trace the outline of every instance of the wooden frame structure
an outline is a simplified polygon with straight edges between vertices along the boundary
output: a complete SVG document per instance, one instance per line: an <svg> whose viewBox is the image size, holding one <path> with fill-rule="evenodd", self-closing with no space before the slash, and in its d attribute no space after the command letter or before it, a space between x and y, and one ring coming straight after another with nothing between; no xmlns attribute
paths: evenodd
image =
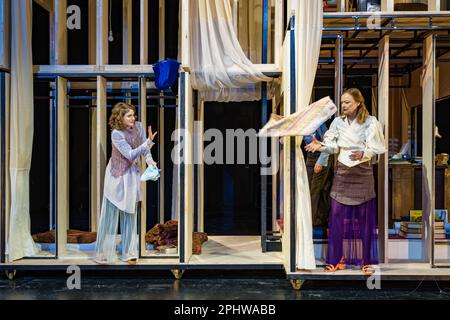
<svg viewBox="0 0 450 320"><path fill-rule="evenodd" d="M4 71L1 76L0 140L1 144L1 195L0 201L1 227L1 253L0 268L11 272L18 269L64 269L73 262L65 250L68 221L68 176L67 171L68 143L67 82L73 79L96 78L96 107L90 111L92 154L91 181L91 229L96 230L97 215L101 207L104 174L107 160L106 143L107 82L111 79L134 78L139 84L139 115L145 127L148 82L153 80L153 70L148 61L148 0L140 0L140 46L139 65L132 65L131 52L131 22L132 0L123 0L123 65L108 65L108 0L89 1L89 65L79 66L67 64L67 30L65 26L67 0L34 0L49 12L51 19L51 66L35 66L35 76L54 79L57 93L52 114L53 185L52 211L56 217L57 243L56 260L22 260L11 263L4 260L8 205L7 153L8 145L8 87L9 55L5 49L9 47L8 19L2 19L0 34L0 68ZM153 259L144 256L144 247L139 251L143 261L136 269L171 269L178 279L186 269L284 269L295 288L299 288L305 279L360 279L363 275L353 273L330 275L319 272L304 273L296 271L295 196L295 156L293 152L294 139L284 138L283 175L285 191L284 208L285 219L281 260L236 264L192 262L192 236L196 215L197 231L203 231L203 177L203 165L194 166L195 153L202 160L204 102L196 100L190 81L189 54L189 8L188 1L181 1L181 67L177 106L177 114L180 144L185 152L178 169L179 235L178 256L164 259ZM436 19L450 15L440 11L439 0L430 1L431 13L393 13L393 0L382 0L381 26L373 31L383 35L373 45L379 48L377 58L378 116L385 129L386 146L389 138L389 113L390 39L389 30L398 29L397 19L416 17L430 22L426 27L406 22L399 27L408 30L425 30L429 32L424 44L423 106L427 116L423 118L423 142L428 155L424 157L424 186L428 191L423 200L427 202L425 227L433 231L434 189L434 99L436 52L435 33L441 30L450 30L449 24L436 24ZM274 0L274 64L267 64L268 0L263 0L264 23L263 60L258 69L268 75L281 76L282 94L272 100L272 110L283 100L285 116L295 111L295 60L291 58L295 51L293 18L289 14L295 0L288 1L288 8L283 8L283 0ZM360 32L359 23L370 16L366 13L359 15L345 12L346 1L341 0L338 6L340 13L325 13L324 38L331 39L336 55L331 61L321 57L321 63L331 63L335 79L335 99L338 103L343 88L345 59L344 52L349 30ZM389 267L387 187L388 160L385 154L379 163L379 218L382 261ZM415 269L408 273L392 271L388 267L382 279L412 279L417 276L450 279L450 271L444 269L439 272L431 268ZM164 42L165 0L159 0L160 58L165 58ZM159 108L159 162L163 170L164 156L164 110ZM261 221L267 219L266 197L270 196L266 178L261 178ZM435 266L433 232L430 237L425 239L428 266ZM164 222L164 177L159 184L159 221ZM262 125L267 119L269 105L263 88L263 100ZM283 34L283 10L288 10L289 30ZM98 269L96 265L82 261L74 261L84 269ZM8 0L0 0L0 15L8 10ZM201 128L196 136L194 126L196 109ZM264 237L268 229L263 221L261 248L265 251ZM145 215L141 215L141 244L145 228ZM101 269L127 269L128 266L116 265ZM277 186L272 185L272 199L278 191ZM272 210L272 224L276 223L276 211ZM196 191L188 187L196 180ZM159 103L164 104L165 97L161 93ZM145 197L140 211L145 212ZM194 150L195 140L199 149Z"/></svg>

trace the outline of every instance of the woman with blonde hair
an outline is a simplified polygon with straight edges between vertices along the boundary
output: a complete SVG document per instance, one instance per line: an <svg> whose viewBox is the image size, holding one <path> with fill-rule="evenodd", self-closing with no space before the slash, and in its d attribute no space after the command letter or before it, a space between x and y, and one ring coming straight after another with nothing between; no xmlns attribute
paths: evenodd
<svg viewBox="0 0 450 320"><path fill-rule="evenodd" d="M100 264L114 263L117 259L116 253L118 225L120 217L122 254L120 260L132 264L136 264L138 256L137 213L137 204L142 198L141 183L140 179L141 173L140 157L144 156L148 165L156 165L149 150L154 145L153 141L157 133L152 133L152 129L148 126L148 138L145 137L145 131L141 123L136 121L136 110L134 106L121 102L114 106L109 121L109 125L111 129L112 152L110 160L106 168L104 183L104 192L100 220L98 228L96 252L94 261Z"/></svg>
<svg viewBox="0 0 450 320"><path fill-rule="evenodd" d="M377 218L375 185L371 158L386 151L383 131L380 124L375 117L369 115L364 98L359 90L354 87L345 91L341 98L342 110L342 116L334 119L322 142L317 141L314 137L312 142L304 148L310 152L319 151L337 155L334 178L330 195L331 201L328 235L327 260L326 273L344 269L346 264L362 266L362 273L367 274L374 272L370 265L378 264L377 236L376 232Z"/></svg>

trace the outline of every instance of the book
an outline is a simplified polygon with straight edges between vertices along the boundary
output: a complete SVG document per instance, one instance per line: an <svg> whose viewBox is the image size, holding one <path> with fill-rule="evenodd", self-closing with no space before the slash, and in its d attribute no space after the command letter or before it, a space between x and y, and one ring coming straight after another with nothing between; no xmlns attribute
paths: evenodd
<svg viewBox="0 0 450 320"><path fill-rule="evenodd" d="M416 228L408 228L404 226L402 226L401 225L400 230L406 233L420 234L422 233L422 229Z"/></svg>
<svg viewBox="0 0 450 320"><path fill-rule="evenodd" d="M402 226L406 228L413 229L421 229L422 227L422 223L420 222L415 222L403 221L399 224Z"/></svg>
<svg viewBox="0 0 450 320"><path fill-rule="evenodd" d="M435 212L435 221L438 222L442 222L447 223L448 221L448 211L444 209L436 209ZM422 220L422 210L410 210L410 221L413 222L421 222Z"/></svg>
<svg viewBox="0 0 450 320"><path fill-rule="evenodd" d="M407 233L401 230L399 232L399 236L404 238L411 239L420 239L422 238L422 234Z"/></svg>

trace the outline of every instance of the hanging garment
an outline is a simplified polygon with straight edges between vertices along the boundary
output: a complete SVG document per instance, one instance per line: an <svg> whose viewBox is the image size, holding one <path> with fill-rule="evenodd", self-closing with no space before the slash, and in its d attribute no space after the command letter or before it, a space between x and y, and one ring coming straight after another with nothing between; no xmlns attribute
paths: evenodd
<svg viewBox="0 0 450 320"><path fill-rule="evenodd" d="M260 99L259 88L254 85L263 81L270 82L271 78L265 76L255 68L251 61L245 55L238 40L233 24L232 10L229 1L219 0L199 0L190 2L190 51L196 53L190 55L190 63L193 88L199 91L199 98L208 101L228 102L233 101L251 101Z"/></svg>
<svg viewBox="0 0 450 320"><path fill-rule="evenodd" d="M177 79L179 70L180 63L176 60L168 58L170 59L162 61L157 62L153 67L155 74L155 84L156 88L162 91L169 89Z"/></svg>

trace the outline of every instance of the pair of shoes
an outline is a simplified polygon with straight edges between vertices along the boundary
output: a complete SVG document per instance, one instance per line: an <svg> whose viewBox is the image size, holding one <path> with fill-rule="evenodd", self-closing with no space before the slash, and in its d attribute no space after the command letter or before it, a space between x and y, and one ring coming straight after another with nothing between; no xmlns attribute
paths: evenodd
<svg viewBox="0 0 450 320"><path fill-rule="evenodd" d="M92 260L97 264L102 265L108 265L109 263L105 260L97 259Z"/></svg>
<svg viewBox="0 0 450 320"><path fill-rule="evenodd" d="M335 266L331 264L327 264L324 269L325 272L334 272L338 270L344 270L345 268L345 261L343 257L342 257L339 263L335 265Z"/></svg>
<svg viewBox="0 0 450 320"><path fill-rule="evenodd" d="M362 265L361 270L364 275L368 275L369 276L374 274L375 272L375 270L373 266L371 265Z"/></svg>
<svg viewBox="0 0 450 320"><path fill-rule="evenodd" d="M125 263L132 265L136 265L137 263L137 258L133 257L129 257L124 259L123 258L119 259L123 262L127 262Z"/></svg>

